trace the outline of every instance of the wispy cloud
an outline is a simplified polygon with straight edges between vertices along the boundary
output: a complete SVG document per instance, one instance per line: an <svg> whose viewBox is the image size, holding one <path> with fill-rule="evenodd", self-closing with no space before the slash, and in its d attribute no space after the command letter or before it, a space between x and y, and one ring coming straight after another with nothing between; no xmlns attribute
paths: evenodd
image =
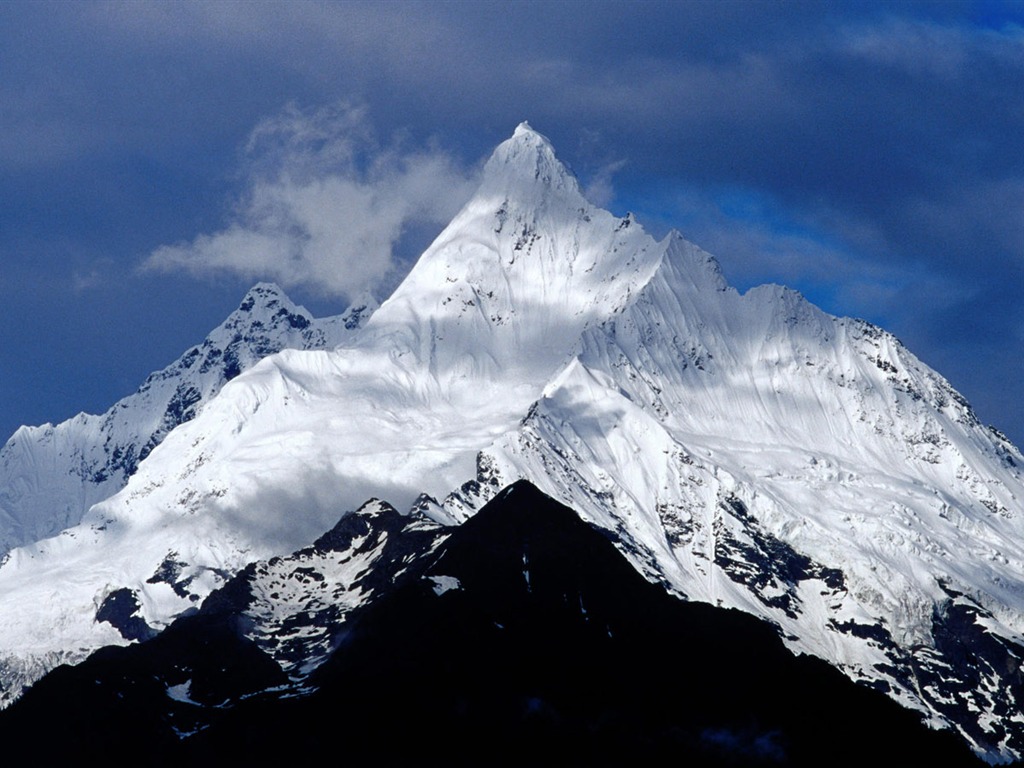
<svg viewBox="0 0 1024 768"><path fill-rule="evenodd" d="M409 226L446 224L468 198L475 185L473 173L437 147L409 148L398 138L381 145L363 109L343 104L308 112L291 106L280 114L260 122L252 132L245 148L244 188L230 221L216 233L199 235L189 242L160 246L143 261L145 270L184 270L197 276L228 272L250 279L272 279L287 287L301 286L324 295L349 296L387 281L396 268L395 246Z"/></svg>

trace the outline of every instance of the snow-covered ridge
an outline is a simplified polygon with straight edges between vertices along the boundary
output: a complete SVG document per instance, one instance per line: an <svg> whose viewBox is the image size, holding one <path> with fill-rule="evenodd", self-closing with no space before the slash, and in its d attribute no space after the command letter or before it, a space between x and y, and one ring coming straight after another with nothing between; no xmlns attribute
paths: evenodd
<svg viewBox="0 0 1024 768"><path fill-rule="evenodd" d="M677 240L656 275L624 310L584 333L582 352L547 388L520 427L481 454L489 482L475 486L492 489L522 477L616 533L640 569L692 599L744 608L779 625L794 649L829 659L855 678L868 681L940 724L954 723L981 753L1008 756L1022 749L1021 686L1013 684L1015 660L1024 649L1024 567L1022 455L998 433L981 425L964 399L890 335L866 322L828 316L788 289L766 285L742 295L712 279L696 283L703 257L699 249ZM457 520L473 513L490 495L459 493L446 499L442 510ZM962 642L988 647L968 663L957 657ZM995 711L1016 725L990 728Z"/></svg>
<svg viewBox="0 0 1024 768"><path fill-rule="evenodd" d="M631 216L620 218L589 204L546 140L524 124L493 153L478 192L428 249L396 292L345 345L333 350L283 350L229 381L193 420L171 431L116 496L93 506L80 524L57 537L15 550L0 571L0 654L12 668L42 668L53 655L126 640L95 615L113 594L128 590L147 626L159 629L248 563L296 551L333 523L340 509L355 509L372 496L449 523L467 519L502 486L522 477L611 532L639 570L689 598L740 608L776 623L792 648L820 656L930 718L958 729L980 753L996 758L1024 754L1023 692L1012 661L1024 655L1024 459L1016 448L977 421L964 399L890 335L864 322L826 315L790 289L766 285L741 295L726 284L714 259L675 233L656 243ZM154 577L173 554L177 589Z"/></svg>
<svg viewBox="0 0 1024 768"><path fill-rule="evenodd" d="M224 384L266 356L286 348L331 348L341 343L366 322L377 306L371 296L360 297L343 315L315 320L304 307L294 305L277 285L261 282L248 291L237 309L200 344L191 348L172 364L150 375L137 392L123 399L102 415L81 414L60 424L21 427L0 450L0 557L11 548L45 538L79 522L89 507L119 491L139 465L173 428L194 418L205 402L217 394Z"/></svg>

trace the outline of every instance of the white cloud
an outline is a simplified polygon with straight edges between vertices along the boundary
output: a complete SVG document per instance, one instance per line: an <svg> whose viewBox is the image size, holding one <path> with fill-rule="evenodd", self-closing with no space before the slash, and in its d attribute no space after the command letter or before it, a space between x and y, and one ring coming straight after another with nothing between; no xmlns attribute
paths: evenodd
<svg viewBox="0 0 1024 768"><path fill-rule="evenodd" d="M144 261L143 269L184 270L197 276L228 272L252 279L271 279L287 287L302 286L325 295L349 296L387 281L397 267L393 248L409 225L446 224L471 194L475 184L471 173L450 156L435 148L410 149L397 139L384 146L377 141L363 109L339 105L307 113L292 107L256 126L246 144L246 188L230 222L218 232L199 235L190 242L160 246Z"/></svg>
<svg viewBox="0 0 1024 768"><path fill-rule="evenodd" d="M623 159L607 163L598 168L589 179L584 190L585 197L592 203L600 207L609 207L615 199L615 195L612 181L614 174L623 168L627 164Z"/></svg>

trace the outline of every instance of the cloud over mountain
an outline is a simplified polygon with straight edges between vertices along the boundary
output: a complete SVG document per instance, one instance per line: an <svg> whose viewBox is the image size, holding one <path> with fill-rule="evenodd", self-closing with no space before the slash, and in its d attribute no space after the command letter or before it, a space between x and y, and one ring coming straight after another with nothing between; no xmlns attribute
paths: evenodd
<svg viewBox="0 0 1024 768"><path fill-rule="evenodd" d="M309 111L290 106L281 113L260 122L252 132L245 148L246 186L225 227L211 234L200 234L190 242L159 246L144 261L145 270L184 270L198 276L227 271L249 279L270 278L288 287L301 286L323 294L348 296L377 287L395 271L395 246L410 225L444 224L472 192L472 173L437 147L409 148L399 137L382 144L377 139L363 109L342 104Z"/></svg>

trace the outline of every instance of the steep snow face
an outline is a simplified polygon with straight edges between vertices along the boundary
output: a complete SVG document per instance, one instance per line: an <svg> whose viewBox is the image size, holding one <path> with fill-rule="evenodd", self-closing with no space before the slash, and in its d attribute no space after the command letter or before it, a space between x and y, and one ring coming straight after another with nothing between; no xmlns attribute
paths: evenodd
<svg viewBox="0 0 1024 768"><path fill-rule="evenodd" d="M620 219L589 205L544 138L524 124L492 155L478 193L429 248L397 291L347 344L332 351L287 350L268 357L224 386L194 420L173 430L117 495L92 507L78 527L14 552L0 571L0 641L10 694L41 668L125 636L96 615L119 615L121 625L159 629L249 562L296 550L371 495L451 523L471 516L500 487L522 476L608 530L642 572L693 599L737 607L775 621L792 647L821 656L939 723L953 724L983 755L1024 755L1024 688L1018 677L1024 627L1024 457L997 433L979 424L964 399L891 336L864 322L830 317L784 287L763 286L741 295L726 285L713 258L675 234L656 244L630 216ZM173 563L174 585L159 577Z"/></svg>
<svg viewBox="0 0 1024 768"><path fill-rule="evenodd" d="M515 389L523 384L529 394L568 360L583 329L619 310L651 278L665 249L639 228L631 216L621 219L590 205L582 196L576 180L556 158L548 141L523 123L510 140L499 146L485 167L484 179L478 192L425 253L393 296L387 301L358 340L362 350L387 351L407 373L450 400L487 402L492 393L479 387L499 382L520 405L522 401Z"/></svg>
<svg viewBox="0 0 1024 768"><path fill-rule="evenodd" d="M80 522L87 508L119 491L151 451L177 426L194 418L205 402L218 393L223 385L264 357L286 348L331 348L343 342L362 326L377 306L372 297L361 297L343 315L319 320L291 302L276 285L265 283L252 287L239 306L203 343L188 350L175 363L149 376L137 392L121 400L103 415L82 414L61 424L20 428L0 450L0 557L14 547L43 539Z"/></svg>

